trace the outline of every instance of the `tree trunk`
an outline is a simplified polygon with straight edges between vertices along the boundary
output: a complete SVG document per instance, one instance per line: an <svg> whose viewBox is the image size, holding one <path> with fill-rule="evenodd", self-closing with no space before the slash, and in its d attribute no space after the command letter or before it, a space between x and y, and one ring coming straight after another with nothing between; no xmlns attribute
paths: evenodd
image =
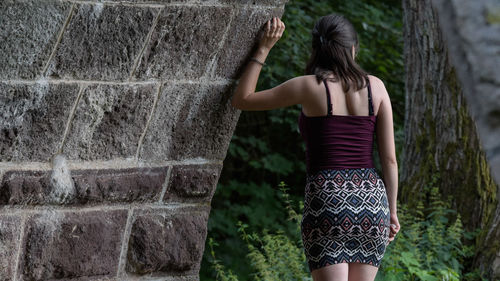
<svg viewBox="0 0 500 281"><path fill-rule="evenodd" d="M424 187L430 183L433 175L439 175L437 184L443 195L453 195L453 207L460 213L467 230L481 228L482 232L476 239L476 254L473 263L494 279L499 274L495 259L498 251L500 238L497 221L498 217L498 201L497 197L498 187L492 175L492 171L477 132L476 125L470 114L463 90L462 84L457 74L458 70L451 64L448 55L448 49L443 38L436 11L431 4L431 0L403 0L405 46L404 50L406 77L405 91L406 95L405 138L401 174L401 198L404 203L414 198L425 199Z"/></svg>
<svg viewBox="0 0 500 281"><path fill-rule="evenodd" d="M464 93L474 120L495 182L500 186L500 78L497 71L500 64L500 3L496 0L479 0L475 1L459 0L444 1L440 0L432 0L439 17L440 26L445 38L445 43L449 49L451 61L457 68L457 74L464 88ZM492 218L493 222L487 227L483 242L485 253L479 257L478 263L481 269L488 272L496 280L500 278L500 205L497 203L496 211ZM497 201L500 202L500 190L497 189Z"/></svg>

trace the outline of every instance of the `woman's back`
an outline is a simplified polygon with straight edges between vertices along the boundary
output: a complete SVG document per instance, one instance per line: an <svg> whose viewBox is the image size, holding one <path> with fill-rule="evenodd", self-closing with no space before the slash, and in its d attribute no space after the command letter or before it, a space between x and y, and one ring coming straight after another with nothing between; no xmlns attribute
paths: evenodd
<svg viewBox="0 0 500 281"><path fill-rule="evenodd" d="M366 87L358 91L345 95L338 83L332 83L324 79L322 85L322 98L317 96L315 84L313 87L312 92L309 96L308 104L313 105L315 109L326 108L326 112L319 115L306 113L305 105L299 117L299 126L300 132L306 144L306 160L307 172L310 174L317 171L327 169L362 168L373 168L373 136L375 132L376 115L374 113L374 108L371 88L368 78ZM341 107L340 111L336 107ZM339 102L331 102L335 100Z"/></svg>
<svg viewBox="0 0 500 281"><path fill-rule="evenodd" d="M374 280L388 242L393 239L399 228L396 211L397 183L397 166L395 154L391 103L387 92L381 80L368 74L354 60L360 46L353 25L341 15L331 14L317 21L312 31L312 52L305 69L305 75L293 78L271 89L255 92L258 74L268 52L282 33L284 25L274 20L272 33L269 20L262 45L252 58L253 63L242 76L232 102L233 106L246 110L267 110L301 104L303 108L298 120L300 132L306 142L307 172L303 214L301 224L301 235L309 268L315 281L332 280ZM375 134L382 167L383 179L377 172L372 162L373 140Z"/></svg>
<svg viewBox="0 0 500 281"><path fill-rule="evenodd" d="M302 239L311 272L331 264L344 263L363 263L378 267L384 254L388 239L390 219L388 201L383 180L375 169L373 162L373 141L376 130L377 117L375 107L374 96L371 85L372 78L367 76L365 88L345 94L340 83L333 83L323 79L318 88L313 82L310 86L311 92L302 104L303 108L298 120L300 132L306 144L306 159L307 173L304 204L304 214L301 223ZM314 75L311 80L316 81ZM307 77L303 80L308 81Z"/></svg>
<svg viewBox="0 0 500 281"><path fill-rule="evenodd" d="M343 92L340 82L332 82L327 80L327 82L330 93L333 115L342 115L369 116L368 86L358 91L347 94ZM310 117L327 115L327 104L325 96L325 85L322 83L317 83L315 75L306 75L307 79L303 79L307 85L306 88L308 91L307 98L302 105L302 110L306 116ZM373 90L376 77L368 74L372 91L372 99L374 114L376 116L379 107L381 98L379 92Z"/></svg>

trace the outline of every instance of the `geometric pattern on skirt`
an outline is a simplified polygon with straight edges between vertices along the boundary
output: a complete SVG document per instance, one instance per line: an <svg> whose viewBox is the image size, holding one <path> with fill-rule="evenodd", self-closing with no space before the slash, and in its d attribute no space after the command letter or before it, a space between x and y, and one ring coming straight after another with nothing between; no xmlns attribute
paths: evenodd
<svg viewBox="0 0 500 281"><path fill-rule="evenodd" d="M332 264L356 262L369 264L378 267L384 255L388 241L390 219L387 195L383 181L374 168L348 168L344 169L326 169L307 175L303 214L301 224L301 234L308 265L310 271Z"/></svg>

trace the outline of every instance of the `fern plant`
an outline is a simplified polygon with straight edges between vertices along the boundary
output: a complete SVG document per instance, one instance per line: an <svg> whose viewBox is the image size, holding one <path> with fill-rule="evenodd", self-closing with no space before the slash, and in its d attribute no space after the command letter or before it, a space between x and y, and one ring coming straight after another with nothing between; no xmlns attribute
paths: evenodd
<svg viewBox="0 0 500 281"><path fill-rule="evenodd" d="M440 280L459 281L464 274L462 265L465 258L471 256L474 252L472 248L463 244L464 239L471 239L474 235L465 232L460 215L450 208L452 199L442 200L436 184L439 179L438 175L434 175L431 182L423 190L429 194L429 201L426 208L423 202L419 202L416 208L410 210L404 205L398 207L398 214L403 229L397 234L396 238L388 247L376 280L418 280L429 281Z"/></svg>
<svg viewBox="0 0 500 281"><path fill-rule="evenodd" d="M429 195L429 203L419 202L415 208L410 209L405 205L400 205L398 215L402 228L394 240L389 245L375 280L446 281L471 280L484 280L477 271L464 273L462 264L463 260L473 254L473 249L463 244L464 239L473 239L475 234L465 232L461 220L460 215L450 208L451 197L443 201L436 185L438 177L434 176L432 182L425 188ZM287 185L282 181L278 186L288 215L288 219L294 222L296 226L294 233L285 233L282 229L271 232L267 229L262 229L261 233L247 233L248 225L239 221L237 224L240 237L246 245L248 250L248 266L252 268L251 280L262 281L278 281L312 280L307 264L300 233L300 223L302 218L303 202L299 201L300 212L295 211L292 201L289 196ZM226 281L239 281L238 277L231 270L227 271L221 263L216 259L213 246L218 244L209 238L212 267L216 273L217 280Z"/></svg>
<svg viewBox="0 0 500 281"><path fill-rule="evenodd" d="M263 229L261 234L253 233L247 233L248 225L238 221L237 225L240 236L247 246L248 251L247 257L250 265L255 271L252 275L252 279L258 281L280 281L284 280L297 281L303 281L312 280L307 268L307 264L300 235L300 223L302 216L296 212L292 205L293 203L289 196L287 185L282 181L278 186L282 194L280 194L288 214L288 219L293 221L297 224L296 232L290 237L282 230L277 230L272 233L267 229ZM226 274L224 266L216 258L213 246L218 244L209 237L209 244L211 248L212 266L216 272L217 280L226 281L235 281L239 279L229 270ZM304 203L300 202L300 210L302 211Z"/></svg>

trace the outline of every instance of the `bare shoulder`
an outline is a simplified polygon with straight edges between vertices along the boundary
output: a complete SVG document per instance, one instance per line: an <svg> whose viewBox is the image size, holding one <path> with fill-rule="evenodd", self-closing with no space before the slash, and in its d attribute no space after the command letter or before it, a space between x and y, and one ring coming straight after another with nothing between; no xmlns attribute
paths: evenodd
<svg viewBox="0 0 500 281"><path fill-rule="evenodd" d="M370 82L382 83L383 85L383 81L377 77L373 75L369 74L368 75L368 76L370 80Z"/></svg>
<svg viewBox="0 0 500 281"><path fill-rule="evenodd" d="M314 91L314 89L317 89L320 84L317 80L316 77L316 75L302 75L304 76L299 76L302 83L304 87L304 90Z"/></svg>
<svg viewBox="0 0 500 281"><path fill-rule="evenodd" d="M308 86L316 84L317 86L316 76L314 75L301 75L303 76L298 76L291 79L290 80L290 81L293 80L297 83L299 83L303 85L304 86Z"/></svg>
<svg viewBox="0 0 500 281"><path fill-rule="evenodd" d="M379 99L384 99L389 98L388 92L387 91L385 87L385 85L381 79L373 75L368 75L373 94L377 96L378 96Z"/></svg>
<svg viewBox="0 0 500 281"><path fill-rule="evenodd" d="M285 82L289 85L287 86L293 88L294 91L299 91L302 93L307 93L311 92L314 88L318 86L318 84L316 80L315 75L305 75L301 76L297 76L292 78Z"/></svg>
<svg viewBox="0 0 500 281"><path fill-rule="evenodd" d="M370 83L372 87L383 88L381 87L385 88L385 86L382 80L379 78L373 75L368 75L370 82Z"/></svg>

